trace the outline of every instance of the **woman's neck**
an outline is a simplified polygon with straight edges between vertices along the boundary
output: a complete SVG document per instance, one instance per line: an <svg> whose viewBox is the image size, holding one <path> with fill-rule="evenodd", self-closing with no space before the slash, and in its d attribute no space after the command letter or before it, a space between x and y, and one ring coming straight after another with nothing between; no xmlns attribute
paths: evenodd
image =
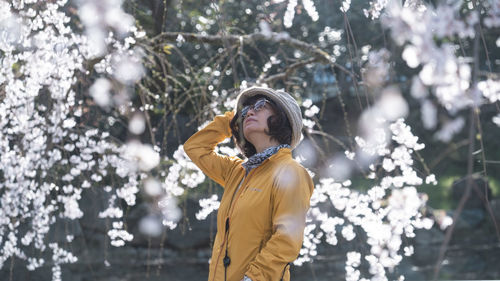
<svg viewBox="0 0 500 281"><path fill-rule="evenodd" d="M255 143L252 143L254 146L256 150L257 153L261 153L262 152L266 149L270 147L279 145L279 143L273 140L269 140L267 141L262 141L254 144Z"/></svg>

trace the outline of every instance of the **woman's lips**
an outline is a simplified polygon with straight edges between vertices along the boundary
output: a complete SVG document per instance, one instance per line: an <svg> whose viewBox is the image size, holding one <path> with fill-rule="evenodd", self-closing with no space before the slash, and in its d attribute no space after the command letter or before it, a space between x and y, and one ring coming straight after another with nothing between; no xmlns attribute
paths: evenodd
<svg viewBox="0 0 500 281"><path fill-rule="evenodd" d="M249 118L245 119L244 123L246 124L247 123L251 121L257 121L253 118Z"/></svg>

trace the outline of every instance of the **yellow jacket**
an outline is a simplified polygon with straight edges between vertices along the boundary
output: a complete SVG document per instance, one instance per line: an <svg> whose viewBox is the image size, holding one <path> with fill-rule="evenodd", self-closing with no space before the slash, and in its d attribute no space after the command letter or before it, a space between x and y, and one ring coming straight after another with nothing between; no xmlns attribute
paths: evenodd
<svg viewBox="0 0 500 281"><path fill-rule="evenodd" d="M184 150L194 163L208 176L225 188L217 216L217 233L214 242L209 270L209 281L241 281L245 274L254 281L280 281L282 277L286 281L290 279L288 263L296 259L301 248L306 214L313 189L313 182L307 171L291 157L291 149L283 148L267 159L259 167L252 169L245 177L245 170L242 166L243 160L237 157L228 157L217 154L214 150L217 144L231 136L229 124L235 113L227 112L223 115L216 116L212 122L189 138L184 145ZM226 280L223 262L226 249L230 258ZM229 226L226 232L226 222Z"/></svg>

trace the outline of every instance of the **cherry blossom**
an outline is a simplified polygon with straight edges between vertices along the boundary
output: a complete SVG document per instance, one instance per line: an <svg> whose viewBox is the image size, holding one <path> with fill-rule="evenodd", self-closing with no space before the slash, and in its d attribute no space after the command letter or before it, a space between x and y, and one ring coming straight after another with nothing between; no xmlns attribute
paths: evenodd
<svg viewBox="0 0 500 281"><path fill-rule="evenodd" d="M403 119L399 119L387 125L387 121L380 121L379 127L389 131L390 139L380 137L374 145L364 141L359 137L357 142L360 147L360 151L379 156L372 159L371 168L381 165L385 169L373 181L373 185L365 194L348 188L352 183L348 180L341 182L332 178L321 178L315 188L311 201L311 208L308 213L303 248L300 256L295 263L299 265L311 260L314 256L321 237L326 237L326 242L332 245L336 245L339 239L337 226L341 226L340 232L345 242L356 241L356 231L363 230L368 238L366 242L370 247L370 254L363 256L370 266L371 280L386 280L386 272L399 264L402 259L401 252L410 253L408 249L403 251L402 246L403 237L413 237L415 228L429 228L433 221L422 216L420 209L425 205L426 197L419 194L416 187L423 184L423 180L414 169L413 153L424 148L424 145L418 142L418 137L413 135L408 125L404 123ZM346 269L346 280L360 280L361 274L356 268L360 262L362 253L349 252L347 256ZM336 216L320 211L326 205L330 204L340 212ZM428 183L435 183L435 175L429 175L425 178ZM352 161L356 160L355 156Z"/></svg>
<svg viewBox="0 0 500 281"><path fill-rule="evenodd" d="M81 125L83 98L73 87L77 82L77 77L84 72L84 62L89 58L104 55L102 69L112 75L114 66L110 63L114 51L128 53L133 57L135 53L130 51L134 40L121 41L108 33L110 28L123 36L130 32L138 32L130 25L122 24L129 16L122 12L119 1L82 1L79 11L86 28L87 36L73 31L70 23L72 19L64 11L67 0L38 2L34 1L1 1L0 48L3 55L0 61L1 83L5 90L0 105L0 170L3 176L0 186L1 217L0 224L0 268L7 259L15 257L25 261L28 270L35 270L46 262L40 255L45 252L52 253L52 263L53 280L61 280L61 264L76 262L76 257L56 243L52 243L47 235L59 220L76 220L85 215L79 203L85 190L91 188L103 188L109 195L109 206L99 212L99 218L111 219L113 228L108 231L113 246L120 246L133 238L122 226L123 210L117 207L117 200L122 199L129 205L135 204L142 171L148 171L158 164L157 153L150 147L143 145L120 145L108 133ZM98 78L89 92L99 106L110 106L112 86L108 78ZM118 176L114 186L105 185L105 179ZM88 16L90 11L107 14L103 18L95 14ZM104 52L103 44L110 44L109 52ZM67 234L68 244L73 241L73 234ZM92 19L103 19L105 24L93 22ZM123 84L140 76L124 79ZM22 65L16 71L11 65ZM134 165L138 157L140 164Z"/></svg>

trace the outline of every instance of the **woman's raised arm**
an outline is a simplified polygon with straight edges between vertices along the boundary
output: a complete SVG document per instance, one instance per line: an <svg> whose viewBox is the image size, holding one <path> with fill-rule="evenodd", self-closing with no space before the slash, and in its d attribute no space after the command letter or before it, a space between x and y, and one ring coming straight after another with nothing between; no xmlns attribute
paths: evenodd
<svg viewBox="0 0 500 281"><path fill-rule="evenodd" d="M240 158L220 155L215 152L215 147L226 138L231 137L230 122L234 115L234 111L229 111L222 115L216 116L213 121L209 123L206 127L202 129L190 137L184 144L184 150L189 157L205 174L225 188L225 186L227 177L235 167L239 165L242 161Z"/></svg>

